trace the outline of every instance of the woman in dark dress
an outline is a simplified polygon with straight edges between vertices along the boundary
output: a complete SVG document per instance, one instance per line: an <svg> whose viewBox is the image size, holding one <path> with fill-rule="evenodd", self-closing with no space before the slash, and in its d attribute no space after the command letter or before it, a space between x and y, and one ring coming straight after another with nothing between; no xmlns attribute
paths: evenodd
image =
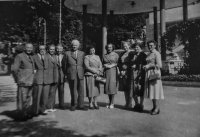
<svg viewBox="0 0 200 137"><path fill-rule="evenodd" d="M97 104L97 99L100 94L100 84L95 82L95 76L101 75L102 73L102 64L100 59L98 55L95 55L95 47L90 47L89 50L89 55L85 56L84 62L86 70L85 76L86 96L88 97L89 101L89 108L92 109L99 109L98 105ZM93 104L94 102L94 106Z"/></svg>
<svg viewBox="0 0 200 137"><path fill-rule="evenodd" d="M130 50L131 43L129 42L124 42L123 44L124 52L120 55L118 63L118 67L120 72L119 79L119 89L117 90L122 91L124 91L125 98L125 102L126 102L124 107L125 109L129 109L132 108L132 97L129 96L129 86L128 84L130 80L130 70L127 69L130 69L129 59L130 55L128 54L133 53Z"/></svg>
<svg viewBox="0 0 200 137"><path fill-rule="evenodd" d="M109 99L109 103L106 107L111 109L114 108L114 97L117 92L117 68L118 58L119 58L118 54L114 52L114 46L113 44L110 44L106 45L106 47L107 52L103 57L103 64L106 78L106 82L104 88L105 95L106 94L108 94Z"/></svg>
<svg viewBox="0 0 200 137"><path fill-rule="evenodd" d="M134 109L138 111L143 111L144 93L145 75L145 70L143 68L144 65L146 65L146 57L147 57L145 53L143 51L142 53L141 45L137 44L135 47L135 52L132 54L130 54L130 71L131 76L130 85L130 97L133 97L135 102L135 104ZM140 102L138 101L138 97L140 97Z"/></svg>

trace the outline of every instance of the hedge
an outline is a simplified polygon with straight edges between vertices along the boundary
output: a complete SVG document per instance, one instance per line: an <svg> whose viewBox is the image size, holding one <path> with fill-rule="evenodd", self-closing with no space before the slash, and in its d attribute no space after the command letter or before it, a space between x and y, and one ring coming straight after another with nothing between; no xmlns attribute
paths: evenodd
<svg viewBox="0 0 200 137"><path fill-rule="evenodd" d="M165 81L185 81L188 82L186 81L190 82L188 81L195 82L200 82L200 75L180 75L176 74L178 75L170 75L162 76L162 80Z"/></svg>

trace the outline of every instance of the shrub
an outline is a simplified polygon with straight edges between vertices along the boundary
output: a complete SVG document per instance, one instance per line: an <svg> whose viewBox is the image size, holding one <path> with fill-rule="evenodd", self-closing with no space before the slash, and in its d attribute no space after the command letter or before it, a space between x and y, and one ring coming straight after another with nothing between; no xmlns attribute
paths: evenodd
<svg viewBox="0 0 200 137"><path fill-rule="evenodd" d="M188 81L195 82L200 82L200 75L166 75L168 76L163 76L162 79L164 81L187 81L190 82Z"/></svg>

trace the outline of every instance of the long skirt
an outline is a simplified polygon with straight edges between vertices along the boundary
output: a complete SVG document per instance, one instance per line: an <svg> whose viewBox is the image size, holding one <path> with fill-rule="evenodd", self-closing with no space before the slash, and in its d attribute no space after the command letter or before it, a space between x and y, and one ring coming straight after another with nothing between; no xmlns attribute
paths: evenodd
<svg viewBox="0 0 200 137"><path fill-rule="evenodd" d="M133 97L137 96L144 97L144 88L145 76L145 72L141 71L143 72L141 72L137 70L131 70L131 73L129 83L130 83L129 86L130 91L129 93L129 97Z"/></svg>
<svg viewBox="0 0 200 137"><path fill-rule="evenodd" d="M85 80L86 90L86 97L95 97L100 95L100 84L96 82L95 81L95 80L93 76L85 76Z"/></svg>
<svg viewBox="0 0 200 137"><path fill-rule="evenodd" d="M151 81L148 80L149 76L154 73L154 70L149 70L146 72L145 79L145 97L151 99L164 99L164 96L162 83L161 79L159 79ZM161 73L159 69L158 72L160 75L161 77Z"/></svg>
<svg viewBox="0 0 200 137"><path fill-rule="evenodd" d="M116 78L117 73L117 69L118 68L114 67L110 69L106 69L105 71L106 79L106 83L104 87L104 91L106 95L107 94L112 95L117 93L117 76Z"/></svg>

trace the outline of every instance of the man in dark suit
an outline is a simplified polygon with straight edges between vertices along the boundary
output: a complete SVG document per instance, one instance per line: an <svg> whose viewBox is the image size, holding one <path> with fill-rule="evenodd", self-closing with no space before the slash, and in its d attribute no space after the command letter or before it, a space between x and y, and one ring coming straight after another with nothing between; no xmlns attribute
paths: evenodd
<svg viewBox="0 0 200 137"><path fill-rule="evenodd" d="M74 112L76 108L83 110L87 110L89 109L85 107L83 103L84 103L84 59L85 55L84 52L78 50L80 44L78 40L73 40L71 43L72 47L71 51L67 51L64 55L62 62L62 66L64 74L66 75L68 80L70 89L71 97L71 106L70 110ZM78 93L78 98L77 96Z"/></svg>
<svg viewBox="0 0 200 137"><path fill-rule="evenodd" d="M47 107L47 111L50 112L55 112L56 110L54 109L55 105L55 97L57 88L58 78L58 72L57 59L55 53L55 45L51 44L53 45L49 45L48 49L48 53L47 53L49 56L50 57L49 66L48 68L51 73L53 76L53 82L50 86L50 92L49 90L48 100L46 105Z"/></svg>
<svg viewBox="0 0 200 137"><path fill-rule="evenodd" d="M33 110L35 114L36 115L40 114L45 115L47 114L47 110L46 110L50 88L50 85L54 82L53 77L53 72L50 68L49 64L51 60L50 59L49 55L46 54L46 46L42 45L40 45L39 47L39 51L35 56L34 54L33 58L35 65L35 67L36 71L34 81L33 98Z"/></svg>
<svg viewBox="0 0 200 137"><path fill-rule="evenodd" d="M59 45L57 45L56 49L57 55L56 55L58 70L58 81L57 86L58 92L59 108L63 110L64 110L66 109L64 105L64 82L65 82L64 78L64 74L62 68L62 60L64 55L63 54L63 47L60 43Z"/></svg>
<svg viewBox="0 0 200 137"><path fill-rule="evenodd" d="M34 74L34 62L32 56L33 45L31 43L27 43L25 46L25 50L23 53L19 54L15 57L13 69L14 73L14 76L18 85L17 98L17 109L21 114L22 112L22 118L28 118L28 117L30 114L30 106L32 94L32 89Z"/></svg>

